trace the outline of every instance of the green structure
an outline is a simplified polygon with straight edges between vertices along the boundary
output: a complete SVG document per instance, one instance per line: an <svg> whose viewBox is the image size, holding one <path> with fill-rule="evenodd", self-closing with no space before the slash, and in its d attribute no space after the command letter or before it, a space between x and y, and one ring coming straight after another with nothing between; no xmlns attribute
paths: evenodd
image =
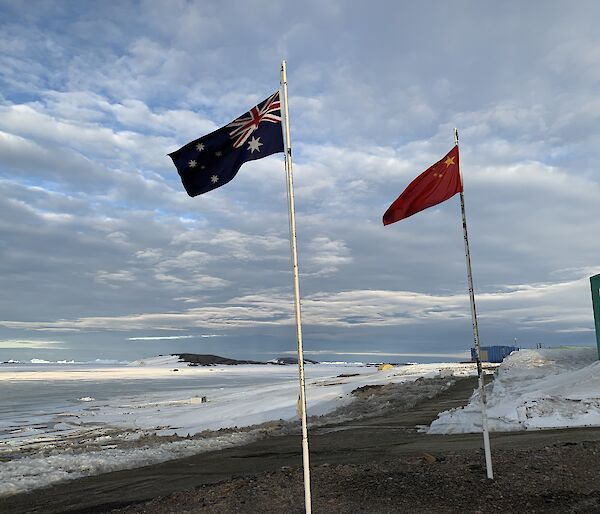
<svg viewBox="0 0 600 514"><path fill-rule="evenodd" d="M594 313L595 327L596 336L598 351L598 356L600 360L600 274L590 277L593 308Z"/></svg>

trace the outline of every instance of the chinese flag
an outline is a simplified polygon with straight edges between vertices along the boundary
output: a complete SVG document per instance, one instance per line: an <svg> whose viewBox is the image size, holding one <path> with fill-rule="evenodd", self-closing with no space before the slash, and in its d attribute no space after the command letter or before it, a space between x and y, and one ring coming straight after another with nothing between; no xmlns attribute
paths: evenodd
<svg viewBox="0 0 600 514"><path fill-rule="evenodd" d="M458 146L455 146L450 152L439 161L433 165L412 181L402 193L392 204L385 213L383 217L383 224L388 225L408 217L427 208L434 206L450 198L463 189L459 168L459 155Z"/></svg>

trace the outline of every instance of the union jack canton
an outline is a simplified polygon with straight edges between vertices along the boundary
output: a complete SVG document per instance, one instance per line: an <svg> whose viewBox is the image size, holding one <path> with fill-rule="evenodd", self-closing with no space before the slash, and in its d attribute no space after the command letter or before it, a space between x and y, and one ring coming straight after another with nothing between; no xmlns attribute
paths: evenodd
<svg viewBox="0 0 600 514"><path fill-rule="evenodd" d="M281 120L281 105L278 91L249 111L223 127L209 134L191 142L169 154L177 169L187 193L193 197L217 188L225 184L234 178L242 164L248 161L262 158L284 150Z"/></svg>

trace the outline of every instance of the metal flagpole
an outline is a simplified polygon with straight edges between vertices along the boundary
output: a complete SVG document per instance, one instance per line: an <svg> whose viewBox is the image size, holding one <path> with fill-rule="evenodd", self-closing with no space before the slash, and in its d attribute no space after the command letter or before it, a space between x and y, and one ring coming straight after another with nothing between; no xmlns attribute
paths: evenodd
<svg viewBox="0 0 600 514"><path fill-rule="evenodd" d="M301 312L296 234L295 211L292 169L292 158L289 121L286 61L283 60L281 66L281 85L283 92L285 142L285 164L288 190L290 234L292 261L296 327L300 392L299 396L300 414L302 425L302 443L304 476L305 510L306 514L311 514L311 500L309 454L306 406L303 350L302 341Z"/></svg>
<svg viewBox="0 0 600 514"><path fill-rule="evenodd" d="M460 199L464 240L470 302L472 319L472 323L477 365L482 420L482 424L487 474L487 479L493 479L493 473L491 455L486 407L486 402L484 376L480 356L480 343L476 311L473 282L468 238L466 217L465 212L464 193L460 190ZM459 141L458 134L458 129L454 129L455 144L458 148ZM459 173L460 171L460 158L459 160ZM461 174L461 183L462 181L462 172Z"/></svg>

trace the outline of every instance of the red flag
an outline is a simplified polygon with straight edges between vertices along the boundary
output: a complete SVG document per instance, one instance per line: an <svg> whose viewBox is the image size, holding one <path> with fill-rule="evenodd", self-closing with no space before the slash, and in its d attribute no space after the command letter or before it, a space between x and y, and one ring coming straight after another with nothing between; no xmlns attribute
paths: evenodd
<svg viewBox="0 0 600 514"><path fill-rule="evenodd" d="M427 208L434 206L450 198L463 189L459 168L459 157L458 146L455 146L446 156L425 171L410 183L402 193L392 204L385 213L383 217L383 224L388 225L408 217Z"/></svg>

